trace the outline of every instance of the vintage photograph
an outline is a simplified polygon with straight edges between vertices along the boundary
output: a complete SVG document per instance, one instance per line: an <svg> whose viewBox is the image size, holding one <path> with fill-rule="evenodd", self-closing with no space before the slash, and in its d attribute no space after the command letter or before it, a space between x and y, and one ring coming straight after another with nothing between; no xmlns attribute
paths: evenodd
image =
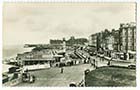
<svg viewBox="0 0 140 90"><path fill-rule="evenodd" d="M29 2L4 2L3 5L2 24L3 22L2 37L2 86L5 87L136 87L136 33L136 2L103 2L81 3L65 3Z"/></svg>

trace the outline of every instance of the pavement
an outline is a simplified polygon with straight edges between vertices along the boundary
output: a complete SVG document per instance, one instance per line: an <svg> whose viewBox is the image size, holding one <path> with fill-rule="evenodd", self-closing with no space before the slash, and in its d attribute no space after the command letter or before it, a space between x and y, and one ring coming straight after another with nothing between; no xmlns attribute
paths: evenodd
<svg viewBox="0 0 140 90"><path fill-rule="evenodd" d="M42 86L54 87L52 86L59 87L68 87L71 82L75 82L77 83L81 82L81 81L84 77L84 71L87 69L94 68L90 65L92 64L82 64L73 66L65 67L64 68L64 73L60 73L60 68L56 68L58 67L47 69L34 71L30 71L31 74L35 75L36 79L37 80L33 83L21 83L16 86L18 86L22 87L23 86L27 86L25 87L30 86L39 87L39 86L43 87Z"/></svg>
<svg viewBox="0 0 140 90"><path fill-rule="evenodd" d="M111 65L115 66L119 66L128 67L130 65L135 65L135 62L132 62L120 60L119 59L117 60L113 60L111 61ZM99 67L103 66L107 66L108 62L108 60L106 59L102 59L98 57L92 56L92 58L96 60L96 65Z"/></svg>

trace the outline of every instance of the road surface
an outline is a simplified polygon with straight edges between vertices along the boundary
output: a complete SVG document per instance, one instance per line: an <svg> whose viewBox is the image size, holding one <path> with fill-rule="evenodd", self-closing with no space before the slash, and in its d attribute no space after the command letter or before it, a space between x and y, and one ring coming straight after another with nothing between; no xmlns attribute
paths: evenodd
<svg viewBox="0 0 140 90"><path fill-rule="evenodd" d="M33 71L29 72L32 73L34 76L35 74L36 79L35 83L21 83L16 86L49 86L47 87L56 86L54 87L60 86L58 87L67 86L65 87L69 86L70 83L73 82L79 83L83 78L84 74L84 70L91 68L93 67L89 64L80 64L80 65L65 67L64 66L64 71L63 75L61 72L60 74L60 68L57 67L43 70Z"/></svg>

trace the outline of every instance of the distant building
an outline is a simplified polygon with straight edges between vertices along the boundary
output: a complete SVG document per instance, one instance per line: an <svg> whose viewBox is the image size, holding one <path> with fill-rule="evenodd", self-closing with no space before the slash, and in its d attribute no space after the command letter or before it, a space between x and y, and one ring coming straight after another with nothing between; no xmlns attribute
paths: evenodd
<svg viewBox="0 0 140 90"><path fill-rule="evenodd" d="M102 42L103 42L102 38L103 36L102 32L98 33L97 34L97 51L103 51L103 46L104 46Z"/></svg>
<svg viewBox="0 0 140 90"><path fill-rule="evenodd" d="M111 54L114 50L114 46L113 48L114 42L114 38L112 34L111 34L104 39L104 44L103 42L104 46L103 49L105 57L106 56L111 57Z"/></svg>
<svg viewBox="0 0 140 90"><path fill-rule="evenodd" d="M114 43L114 39L113 35L110 34L107 38L106 36L106 40L105 43L106 41L105 45L105 49L112 50L114 50L114 46L113 48Z"/></svg>
<svg viewBox="0 0 140 90"><path fill-rule="evenodd" d="M58 45L63 44L63 40L57 40L59 39L53 40L51 38L50 43L51 45L55 44L53 45Z"/></svg>
<svg viewBox="0 0 140 90"><path fill-rule="evenodd" d="M99 33L96 33L89 36L89 46L92 47L92 50L100 52L102 52L105 47L105 40L104 42L102 38L103 36L102 32Z"/></svg>
<svg viewBox="0 0 140 90"><path fill-rule="evenodd" d="M95 51L96 49L97 51L97 34L93 34L89 36L89 46L93 47Z"/></svg>
<svg viewBox="0 0 140 90"><path fill-rule="evenodd" d="M25 43L24 48L37 47L37 48L44 47L48 47L48 44L26 44Z"/></svg>
<svg viewBox="0 0 140 90"><path fill-rule="evenodd" d="M66 40L61 40L56 39L58 40L52 40L51 38L50 43L52 45L63 45L64 43L64 41L65 41L66 46L80 45L84 45L89 41L85 38L76 38L73 36L71 36L70 39Z"/></svg>
<svg viewBox="0 0 140 90"><path fill-rule="evenodd" d="M88 41L86 38L76 38L73 36L71 36L69 40L66 41L66 45L70 46L69 45L71 46L76 45L84 45L89 42Z"/></svg>
<svg viewBox="0 0 140 90"><path fill-rule="evenodd" d="M112 38L114 39L113 48L114 51L118 52L120 47L120 39L119 30L115 30L113 29L111 33L113 37Z"/></svg>

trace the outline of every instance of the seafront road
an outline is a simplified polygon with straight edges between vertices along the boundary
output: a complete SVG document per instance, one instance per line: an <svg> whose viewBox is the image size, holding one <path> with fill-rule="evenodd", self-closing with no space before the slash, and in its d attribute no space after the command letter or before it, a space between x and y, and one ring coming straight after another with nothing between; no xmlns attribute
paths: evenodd
<svg viewBox="0 0 140 90"><path fill-rule="evenodd" d="M59 86L57 87L64 87L62 86L68 87L71 82L74 82L79 83L84 77L84 72L86 69L93 68L91 65L92 64L81 64L73 66L68 66L64 67L64 72L62 73L60 73L60 68L57 67L46 69L34 71L30 71L31 74L35 75L36 79L37 80L33 83L21 83L16 86L30 86L39 87L37 86L43 87L41 86L51 87L55 86L55 87Z"/></svg>

